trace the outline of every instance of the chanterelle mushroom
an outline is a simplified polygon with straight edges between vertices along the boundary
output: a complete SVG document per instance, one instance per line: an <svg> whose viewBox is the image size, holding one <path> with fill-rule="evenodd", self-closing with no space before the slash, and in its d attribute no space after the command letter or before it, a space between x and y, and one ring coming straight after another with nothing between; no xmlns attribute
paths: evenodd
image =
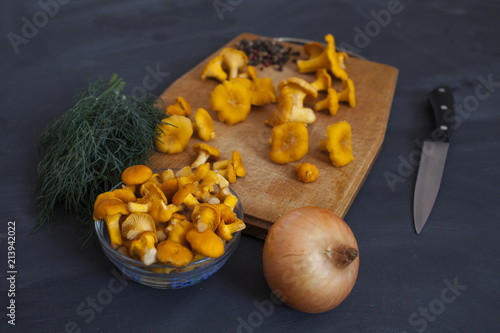
<svg viewBox="0 0 500 333"><path fill-rule="evenodd" d="M274 127L271 132L271 146L270 157L272 161L278 164L286 164L290 162L300 160L308 151L309 137L307 128L302 122L289 122Z"/></svg>
<svg viewBox="0 0 500 333"><path fill-rule="evenodd" d="M150 168L144 165L135 165L127 168L122 172L121 177L122 181L127 185L137 185L141 184L145 182L152 176L153 172Z"/></svg>
<svg viewBox="0 0 500 333"><path fill-rule="evenodd" d="M187 233L186 238L188 242L193 250L195 252L208 257L215 258L220 257L224 252L224 244L222 240L211 229L207 229L203 232L199 232L195 227Z"/></svg>
<svg viewBox="0 0 500 333"><path fill-rule="evenodd" d="M295 166L295 168L299 180L306 183L311 182L317 179L319 175L319 172L316 166L312 164L308 163L300 163Z"/></svg>
<svg viewBox="0 0 500 333"><path fill-rule="evenodd" d="M214 125L213 120L208 111L202 108L198 108L195 117L195 129L199 137L204 141L209 141L215 138Z"/></svg>
<svg viewBox="0 0 500 333"><path fill-rule="evenodd" d="M121 215L127 215L129 212L126 204L122 201L118 199L114 198L115 199L106 199L102 201L95 207L93 217L95 221L104 220L106 224L108 231L110 239L111 245L115 249L119 247L123 242L120 232L120 227L119 222Z"/></svg>
<svg viewBox="0 0 500 333"><path fill-rule="evenodd" d="M183 204L185 204L188 208L192 210L199 202L192 194L196 189L193 183L187 183L179 188L177 192L174 195L172 199L172 203L177 206Z"/></svg>
<svg viewBox="0 0 500 333"><path fill-rule="evenodd" d="M218 119L224 122L228 125L233 125L246 119L251 109L251 105L250 96L246 87L237 81L224 81L224 82L216 86L211 93L210 98L210 103L211 109L217 112Z"/></svg>
<svg viewBox="0 0 500 333"><path fill-rule="evenodd" d="M175 99L175 104L171 105L168 106L166 110L167 114L174 115L186 116L190 116L191 112L191 108L187 101L181 96L180 96Z"/></svg>
<svg viewBox="0 0 500 333"><path fill-rule="evenodd" d="M161 152L171 154L179 153L184 151L193 133L193 129L191 120L185 116L174 115L163 119L161 124L158 126L161 131L157 136L154 143L156 148Z"/></svg>
<svg viewBox="0 0 500 333"><path fill-rule="evenodd" d="M157 237L156 232L150 231L146 231L139 235L138 239L133 240L130 244L129 251L131 257L136 259L140 259L145 265L149 265L153 264L156 260L156 255L157 251L155 246L158 241Z"/></svg>
<svg viewBox="0 0 500 333"><path fill-rule="evenodd" d="M189 231L195 227L192 222L188 221L184 215L175 213L170 220L168 225L165 229L166 232L168 232L168 239L172 241L176 242L182 245L187 246L189 245L186 240L186 236Z"/></svg>
<svg viewBox="0 0 500 333"><path fill-rule="evenodd" d="M327 139L321 141L319 146L320 150L326 150L329 152L329 156L334 166L339 167L343 166L351 162L354 158L352 153L353 151L351 143L351 126L345 121L341 121L339 122L328 126L326 135Z"/></svg>
<svg viewBox="0 0 500 333"><path fill-rule="evenodd" d="M307 98L313 99L317 97L318 93L314 87L306 81L300 78L292 77L281 82L278 86L279 95L278 100L278 106L273 112L267 123L271 126L279 125L291 121L297 121L302 122L305 124L311 124L315 122L316 118L313 110L304 106L304 100Z"/></svg>
<svg viewBox="0 0 500 333"><path fill-rule="evenodd" d="M335 50L335 43L334 38L330 33L324 37L327 45L322 52L318 55L314 57L307 60L301 60L297 61L297 65L300 73L304 73L313 72L321 68L325 68L331 71L334 76L341 79L345 79L348 77L347 74L341 66L339 58Z"/></svg>
<svg viewBox="0 0 500 333"><path fill-rule="evenodd" d="M339 101L348 102L350 107L354 108L356 103L355 96L355 90L354 85L351 79L346 79L342 81L342 90L338 95L338 99Z"/></svg>
<svg viewBox="0 0 500 333"><path fill-rule="evenodd" d="M191 250L185 246L169 239L157 243L156 249L157 251L156 255L159 262L164 263L171 264L176 267L184 266L190 263L193 258L193 254Z"/></svg>
<svg viewBox="0 0 500 333"><path fill-rule="evenodd" d="M248 60L247 56L243 51L230 48L224 48L220 54L224 59L222 66L229 70L229 79L234 78L238 76L238 72L242 70L246 67Z"/></svg>
<svg viewBox="0 0 500 333"><path fill-rule="evenodd" d="M335 89L331 88L327 88L327 97L324 99L315 103L314 107L316 112L324 109L328 109L330 114L333 116L337 114L339 107L339 99L338 94Z"/></svg>
<svg viewBox="0 0 500 333"><path fill-rule="evenodd" d="M121 235L125 238L129 240L133 240L137 238L142 232L147 231L152 231L156 233L156 229L154 220L149 214L141 213L131 213L125 220L122 224L121 231Z"/></svg>
<svg viewBox="0 0 500 333"><path fill-rule="evenodd" d="M306 55L310 58L314 58L318 56L322 53L324 49L324 45L318 42L309 42L311 43L307 43L303 46L303 50Z"/></svg>
<svg viewBox="0 0 500 333"><path fill-rule="evenodd" d="M226 241L230 241L233 237L232 235L236 232L243 230L246 226L242 220L238 219L235 222L228 224L221 222L218 227L217 231L220 237Z"/></svg>
<svg viewBox="0 0 500 333"><path fill-rule="evenodd" d="M194 152L198 154L198 155L195 161L191 164L191 168L196 168L201 165L206 163L208 159L212 158L216 160L220 158L220 153L218 149L207 144L203 143L194 144L192 148Z"/></svg>
<svg viewBox="0 0 500 333"><path fill-rule="evenodd" d="M241 155L238 151L233 151L232 154L232 158L230 159L223 160L214 162L213 167L214 170L222 170L227 168L229 164L232 164L234 168L235 172L238 177L243 177L246 175L246 171L243 165L243 163Z"/></svg>
<svg viewBox="0 0 500 333"><path fill-rule="evenodd" d="M213 205L209 204L203 204L203 203L196 206L193 211L191 215L191 219L193 224L197 229L198 231L202 232L207 229L211 229L212 231L216 230L221 220L220 215L217 209Z"/></svg>
<svg viewBox="0 0 500 333"><path fill-rule="evenodd" d="M218 55L220 56L215 57L208 62L206 66L205 66L201 75L201 79L204 80L208 78L213 78L221 82L222 82L227 79L227 74L223 69L222 64L224 60L224 56Z"/></svg>
<svg viewBox="0 0 500 333"><path fill-rule="evenodd" d="M328 72L325 68L321 68L316 71L316 80L311 83L311 87L312 86L318 91L323 91L328 89L331 88L332 84L332 80Z"/></svg>

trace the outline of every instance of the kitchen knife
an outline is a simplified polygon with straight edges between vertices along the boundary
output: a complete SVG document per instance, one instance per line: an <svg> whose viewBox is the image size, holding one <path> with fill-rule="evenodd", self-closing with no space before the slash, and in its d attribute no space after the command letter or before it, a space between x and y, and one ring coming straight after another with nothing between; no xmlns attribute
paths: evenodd
<svg viewBox="0 0 500 333"><path fill-rule="evenodd" d="M434 205L440 186L451 136L455 120L454 98L449 87L443 85L437 87L430 92L429 97L429 101L435 117L437 126L432 133L431 138L424 141L416 183L414 197L414 223L417 234L421 232L427 220Z"/></svg>

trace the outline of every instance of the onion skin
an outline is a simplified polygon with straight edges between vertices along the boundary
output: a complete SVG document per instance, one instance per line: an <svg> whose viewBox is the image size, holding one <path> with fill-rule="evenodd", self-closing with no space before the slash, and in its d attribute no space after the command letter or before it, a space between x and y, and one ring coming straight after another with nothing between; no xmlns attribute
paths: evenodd
<svg viewBox="0 0 500 333"><path fill-rule="evenodd" d="M319 313L328 311L339 305L350 293L356 281L359 267L359 254L357 242L349 226L339 217L331 211L321 208L309 206L292 210L281 216L270 229L266 238L263 250L263 265L264 275L268 284L275 295L283 302L292 308L306 313Z"/></svg>

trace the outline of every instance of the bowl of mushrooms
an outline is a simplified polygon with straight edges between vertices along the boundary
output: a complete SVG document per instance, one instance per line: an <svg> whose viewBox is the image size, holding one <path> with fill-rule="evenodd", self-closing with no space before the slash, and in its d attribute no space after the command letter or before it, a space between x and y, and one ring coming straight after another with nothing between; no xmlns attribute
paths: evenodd
<svg viewBox="0 0 500 333"><path fill-rule="evenodd" d="M230 180L234 183L236 174L232 160L226 160L224 167L216 170L211 168L209 163L201 164L195 168L189 167L178 169L152 170L144 165L131 166L122 172L122 182L96 198L93 216L97 235L104 253L109 259L122 273L140 284L159 289L176 289L194 285L205 280L221 268L236 249L245 225L243 221L243 208L237 195L230 187Z"/></svg>

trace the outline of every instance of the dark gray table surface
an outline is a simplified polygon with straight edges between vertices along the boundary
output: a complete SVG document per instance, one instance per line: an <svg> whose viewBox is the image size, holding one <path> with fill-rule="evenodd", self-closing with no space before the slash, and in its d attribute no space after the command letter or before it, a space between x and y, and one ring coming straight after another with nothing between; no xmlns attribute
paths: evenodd
<svg viewBox="0 0 500 333"><path fill-rule="evenodd" d="M44 0L1 2L0 84L1 110L0 231L0 313L2 332L416 332L499 332L500 288L499 238L500 234L500 61L500 1L367 1L254 1L232 0L196 1L90 1ZM149 68L157 68L166 73L152 92L158 94L188 70L242 31L268 36L289 36L321 40L326 33L332 33L339 44L353 48L369 59L397 67L400 73L382 152L345 218L358 240L361 260L358 280L350 296L335 310L315 315L297 312L284 305L270 305L271 293L262 274L262 240L243 235L238 249L225 266L209 280L183 290L161 291L116 278L117 270L96 246L81 247L70 216L56 219L70 221L55 228L47 227L30 236L35 225L34 188L40 155L35 145L44 128L72 105L75 93L100 76L107 77L116 72L126 80L128 89L141 84ZM427 104L427 92L439 84L447 84L453 89L459 114L437 202L422 233L416 236L412 220L412 204L419 142L429 135L434 122ZM9 221L16 221L16 265L15 296L8 296L7 237ZM15 299L15 327L7 323L9 299Z"/></svg>

